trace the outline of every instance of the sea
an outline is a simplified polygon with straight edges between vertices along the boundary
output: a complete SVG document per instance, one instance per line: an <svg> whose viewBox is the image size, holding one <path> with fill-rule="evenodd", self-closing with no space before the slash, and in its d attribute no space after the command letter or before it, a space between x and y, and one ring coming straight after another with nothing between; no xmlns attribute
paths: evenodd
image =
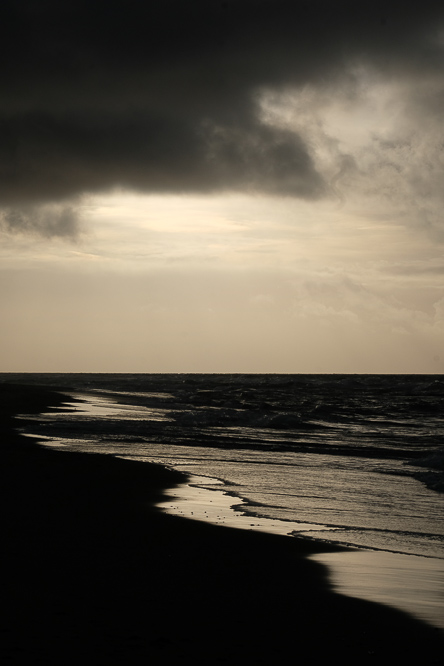
<svg viewBox="0 0 444 666"><path fill-rule="evenodd" d="M332 584L341 592L400 607L444 629L444 375L177 374L76 374L2 373L0 381L31 383L63 390L69 398L59 410L22 419L21 430L44 445L64 451L96 452L163 465L186 473L187 481L170 491L159 509L191 519L297 536L349 548L349 551L312 556L330 568Z"/></svg>

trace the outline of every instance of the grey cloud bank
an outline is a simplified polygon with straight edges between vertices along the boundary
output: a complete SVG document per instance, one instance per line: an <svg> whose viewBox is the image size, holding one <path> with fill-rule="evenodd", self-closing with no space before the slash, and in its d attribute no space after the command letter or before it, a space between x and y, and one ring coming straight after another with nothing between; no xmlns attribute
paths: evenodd
<svg viewBox="0 0 444 666"><path fill-rule="evenodd" d="M0 205L19 210L2 216L9 230L31 227L33 216L24 214L20 207L65 200L77 195L120 187L148 192L205 192L240 190L315 199L335 195L335 189L316 168L306 135L262 123L259 118L257 99L262 90L308 85L333 88L353 94L358 68L369 67L387 77L399 77L411 82L426 77L442 84L443 11L441 2L423 2L415 7L399 2L296 2L255 0L178 2L173 0L160 3L124 2L4 2L0 11L3 26L0 95ZM436 82L426 108L435 114L443 93ZM63 223L57 227L63 236Z"/></svg>

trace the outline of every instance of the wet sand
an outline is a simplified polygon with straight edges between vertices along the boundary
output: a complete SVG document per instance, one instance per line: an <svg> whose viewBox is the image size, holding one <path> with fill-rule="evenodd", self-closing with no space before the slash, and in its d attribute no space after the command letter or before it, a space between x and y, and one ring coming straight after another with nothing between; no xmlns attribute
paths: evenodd
<svg viewBox="0 0 444 666"><path fill-rule="evenodd" d="M338 552L318 553L311 556L314 561L327 565L331 581L336 590L347 595L390 605L405 611L444 630L444 563L442 559L363 549L351 549ZM187 482L169 490L170 499L157 505L166 512L186 518L243 529L293 536L299 533L305 538L309 532L315 540L320 531L322 541L329 530L326 526L270 519L251 515L242 512L243 503L240 499L225 492L223 482L211 478L192 475ZM334 528L331 532L334 540Z"/></svg>
<svg viewBox="0 0 444 666"><path fill-rule="evenodd" d="M96 665L180 663L188 658L198 663L260 664L296 662L321 663L337 659L346 664L391 663L406 659L424 664L440 663L444 644L442 632L390 607L343 596L333 591L326 568L306 556L332 549L307 540L213 525L167 515L154 507L172 487L185 481L182 475L155 465L95 455L48 450L14 432L13 412L39 412L64 400L63 396L43 389L0 386L2 580L0 639L0 664L92 664Z"/></svg>

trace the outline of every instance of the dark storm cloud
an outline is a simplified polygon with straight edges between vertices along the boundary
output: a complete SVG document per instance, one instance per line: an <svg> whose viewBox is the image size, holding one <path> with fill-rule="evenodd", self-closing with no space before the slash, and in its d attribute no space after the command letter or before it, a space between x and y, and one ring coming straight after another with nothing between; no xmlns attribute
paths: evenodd
<svg viewBox="0 0 444 666"><path fill-rule="evenodd" d="M160 2L66 2L12 0L1 5L0 150L0 203L17 212L5 218L10 228L31 225L32 218L20 212L22 205L59 201L86 192L101 191L117 186L156 192L209 192L226 189L253 190L316 199L332 190L316 170L303 136L268 126L259 122L255 100L260 90L282 86L353 81L352 69L365 64L389 75L410 76L439 73L442 63L441 3L423 2L413 9L407 2L355 2L259 0L205 1L164 0Z"/></svg>
<svg viewBox="0 0 444 666"><path fill-rule="evenodd" d="M16 203L28 198L34 201L48 197L64 198L78 192L104 189L113 185L158 191L210 191L216 187L270 190L309 198L319 195L323 185L300 138L287 131L265 127L252 119L247 122L220 126L213 121L199 119L195 126L178 115L144 112L138 111L104 114L95 112L74 114L67 111L63 114L47 113L29 114L3 122L5 142L0 149L1 161L0 200Z"/></svg>

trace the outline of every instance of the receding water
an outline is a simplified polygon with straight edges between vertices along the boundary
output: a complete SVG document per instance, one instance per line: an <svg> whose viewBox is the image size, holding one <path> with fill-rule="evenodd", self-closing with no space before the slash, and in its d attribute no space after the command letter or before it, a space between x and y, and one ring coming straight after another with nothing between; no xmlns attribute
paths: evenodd
<svg viewBox="0 0 444 666"><path fill-rule="evenodd" d="M406 597L434 608L432 616L437 617L444 581L444 496L443 492L444 383L442 376L178 375L34 375L36 383L70 386L73 401L58 412L26 420L25 430L46 438L46 445L64 449L99 452L164 464L192 475L192 487L174 490L173 504L181 515L254 529L266 529L287 534L293 533L361 549L358 558L361 574L354 565L342 566L342 553L328 562L334 569L335 583L344 589L344 575L361 596L370 596L366 588L377 590L378 599L392 604L396 595L383 580L400 590L397 578L407 585ZM379 572L372 584L369 571ZM413 564L401 565L398 556ZM368 552L368 572L363 552Z"/></svg>

